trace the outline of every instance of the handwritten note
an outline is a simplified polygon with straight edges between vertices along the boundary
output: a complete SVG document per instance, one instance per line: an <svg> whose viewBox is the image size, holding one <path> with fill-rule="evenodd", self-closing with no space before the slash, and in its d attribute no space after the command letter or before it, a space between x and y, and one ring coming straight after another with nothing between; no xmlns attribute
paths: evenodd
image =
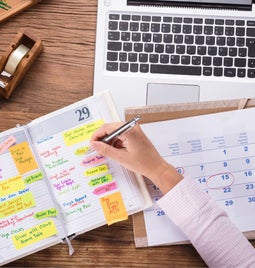
<svg viewBox="0 0 255 268"><path fill-rule="evenodd" d="M29 146L28 142L22 142L22 143L12 146L9 150L12 156L18 170L20 174L24 174L30 171L34 170L38 168L38 166L36 162L32 152Z"/></svg>
<svg viewBox="0 0 255 268"><path fill-rule="evenodd" d="M94 178L89 181L89 185L91 186L95 186L106 183L110 182L114 179L113 178L111 174L106 174L106 175Z"/></svg>
<svg viewBox="0 0 255 268"><path fill-rule="evenodd" d="M4 153L7 149L8 151L8 148L12 146L12 145L16 143L16 141L15 137L11 136L9 137L1 144L0 145L0 154Z"/></svg>
<svg viewBox="0 0 255 268"><path fill-rule="evenodd" d="M40 219L42 219L50 217L55 217L58 213L56 209L57 208L53 208L45 210L35 213L34 217L39 220Z"/></svg>
<svg viewBox="0 0 255 268"><path fill-rule="evenodd" d="M88 176L93 176L104 173L108 172L108 168L107 164L104 164L99 166L93 167L91 168L86 170L84 173L85 176L90 177Z"/></svg>
<svg viewBox="0 0 255 268"><path fill-rule="evenodd" d="M21 228L23 228L26 222L27 221L31 222L31 218L35 217L34 216L34 212L27 212L29 213L23 212L22 215L16 214L14 216L10 217L7 218L9 219L0 219L0 230L3 231L4 229L9 230L11 229L11 233L12 233L12 229ZM3 236L3 233L0 233L0 237Z"/></svg>
<svg viewBox="0 0 255 268"><path fill-rule="evenodd" d="M97 187L93 192L93 194L97 195L101 195L106 193L117 189L117 186L115 182L114 182L101 186Z"/></svg>
<svg viewBox="0 0 255 268"><path fill-rule="evenodd" d="M11 200L0 203L0 219L1 219L14 214L20 211L22 211L28 208L35 206L35 201L33 196L31 192L26 192L28 193L23 194L12 199Z"/></svg>
<svg viewBox="0 0 255 268"><path fill-rule="evenodd" d="M88 152L89 148L88 146L84 146L84 147L79 148L75 151L75 155L79 156L83 156L84 155Z"/></svg>
<svg viewBox="0 0 255 268"><path fill-rule="evenodd" d="M87 167L100 164L101 163L106 161L105 157L98 155L92 155L94 156L87 157L82 161L81 165L85 167Z"/></svg>
<svg viewBox="0 0 255 268"><path fill-rule="evenodd" d="M78 127L72 130L67 131L63 133L63 138L66 145L66 146L70 146L76 144L77 144L90 139L95 130L96 130L105 122L102 120L98 120L98 121Z"/></svg>
<svg viewBox="0 0 255 268"><path fill-rule="evenodd" d="M48 148L44 151L40 153L40 156L44 158L48 158L52 156L53 156L57 157L59 154L60 149L61 151L61 146L57 145L59 146L55 146L49 150Z"/></svg>
<svg viewBox="0 0 255 268"><path fill-rule="evenodd" d="M37 172L31 175L26 177L25 179L25 183L28 184L34 183L35 182L39 180L42 180L43 178L43 174L40 170L39 172Z"/></svg>
<svg viewBox="0 0 255 268"><path fill-rule="evenodd" d="M56 234L57 234L57 230L54 221L50 220L48 220L29 229L21 232L11 237L16 248L17 249L21 249L37 242L47 238Z"/></svg>
<svg viewBox="0 0 255 268"><path fill-rule="evenodd" d="M100 198L100 202L103 209L106 220L108 225L110 225L119 221L122 221L128 219L128 216L123 200L120 192L115 192L115 193L108 195L104 197Z"/></svg>
<svg viewBox="0 0 255 268"><path fill-rule="evenodd" d="M25 184L23 180L22 176L16 176L13 178L11 178L2 182L0 182L0 197L3 197L12 193L16 193L17 191L22 190L25 188Z"/></svg>

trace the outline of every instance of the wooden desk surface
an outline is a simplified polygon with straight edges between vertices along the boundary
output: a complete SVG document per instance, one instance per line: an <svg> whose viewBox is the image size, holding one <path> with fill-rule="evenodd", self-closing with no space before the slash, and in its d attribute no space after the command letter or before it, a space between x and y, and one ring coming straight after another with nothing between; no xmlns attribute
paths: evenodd
<svg viewBox="0 0 255 268"><path fill-rule="evenodd" d="M44 50L8 101L0 98L0 131L15 127L17 123L24 124L40 116L92 95L96 22L97 0L78 0L74 1L60 0L43 0L42 2L10 19L0 25L0 55L3 53L20 28L24 28L30 31L43 40ZM67 245L61 244L57 245L11 263L5 266L20 267L62 267L66 266L73 267L179 267L205 267L204 263L194 248L190 245L162 247L156 247L136 249L133 242L132 217L127 221L110 226L105 226L79 236L72 242L75 252L72 256L68 255Z"/></svg>

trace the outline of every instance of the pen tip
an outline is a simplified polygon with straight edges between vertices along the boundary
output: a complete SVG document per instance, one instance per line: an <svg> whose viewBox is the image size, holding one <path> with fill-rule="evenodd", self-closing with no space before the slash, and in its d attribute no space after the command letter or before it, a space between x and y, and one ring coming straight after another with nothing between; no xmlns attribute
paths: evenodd
<svg viewBox="0 0 255 268"><path fill-rule="evenodd" d="M134 119L136 122L141 119L141 115L138 115L134 117Z"/></svg>

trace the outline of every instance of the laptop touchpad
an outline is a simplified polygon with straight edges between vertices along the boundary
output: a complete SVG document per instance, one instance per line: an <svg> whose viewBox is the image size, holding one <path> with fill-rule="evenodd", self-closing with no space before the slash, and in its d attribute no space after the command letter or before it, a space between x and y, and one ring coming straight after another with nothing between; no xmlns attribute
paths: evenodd
<svg viewBox="0 0 255 268"><path fill-rule="evenodd" d="M195 102L199 101L199 95L200 87L197 85L188 85L172 84L150 83L147 86L147 97L146 104L149 105L167 104L178 103L191 102Z"/></svg>

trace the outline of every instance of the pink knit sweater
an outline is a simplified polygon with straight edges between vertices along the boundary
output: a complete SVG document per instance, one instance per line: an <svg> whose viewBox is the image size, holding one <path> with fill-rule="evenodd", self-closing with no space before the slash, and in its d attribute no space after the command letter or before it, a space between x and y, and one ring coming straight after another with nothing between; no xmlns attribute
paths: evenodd
<svg viewBox="0 0 255 268"><path fill-rule="evenodd" d="M159 206L162 208L169 217L183 232L191 242L209 267L255 267L255 249L231 221L224 210L201 188L199 184L188 177L186 177L170 191L158 201Z"/></svg>

